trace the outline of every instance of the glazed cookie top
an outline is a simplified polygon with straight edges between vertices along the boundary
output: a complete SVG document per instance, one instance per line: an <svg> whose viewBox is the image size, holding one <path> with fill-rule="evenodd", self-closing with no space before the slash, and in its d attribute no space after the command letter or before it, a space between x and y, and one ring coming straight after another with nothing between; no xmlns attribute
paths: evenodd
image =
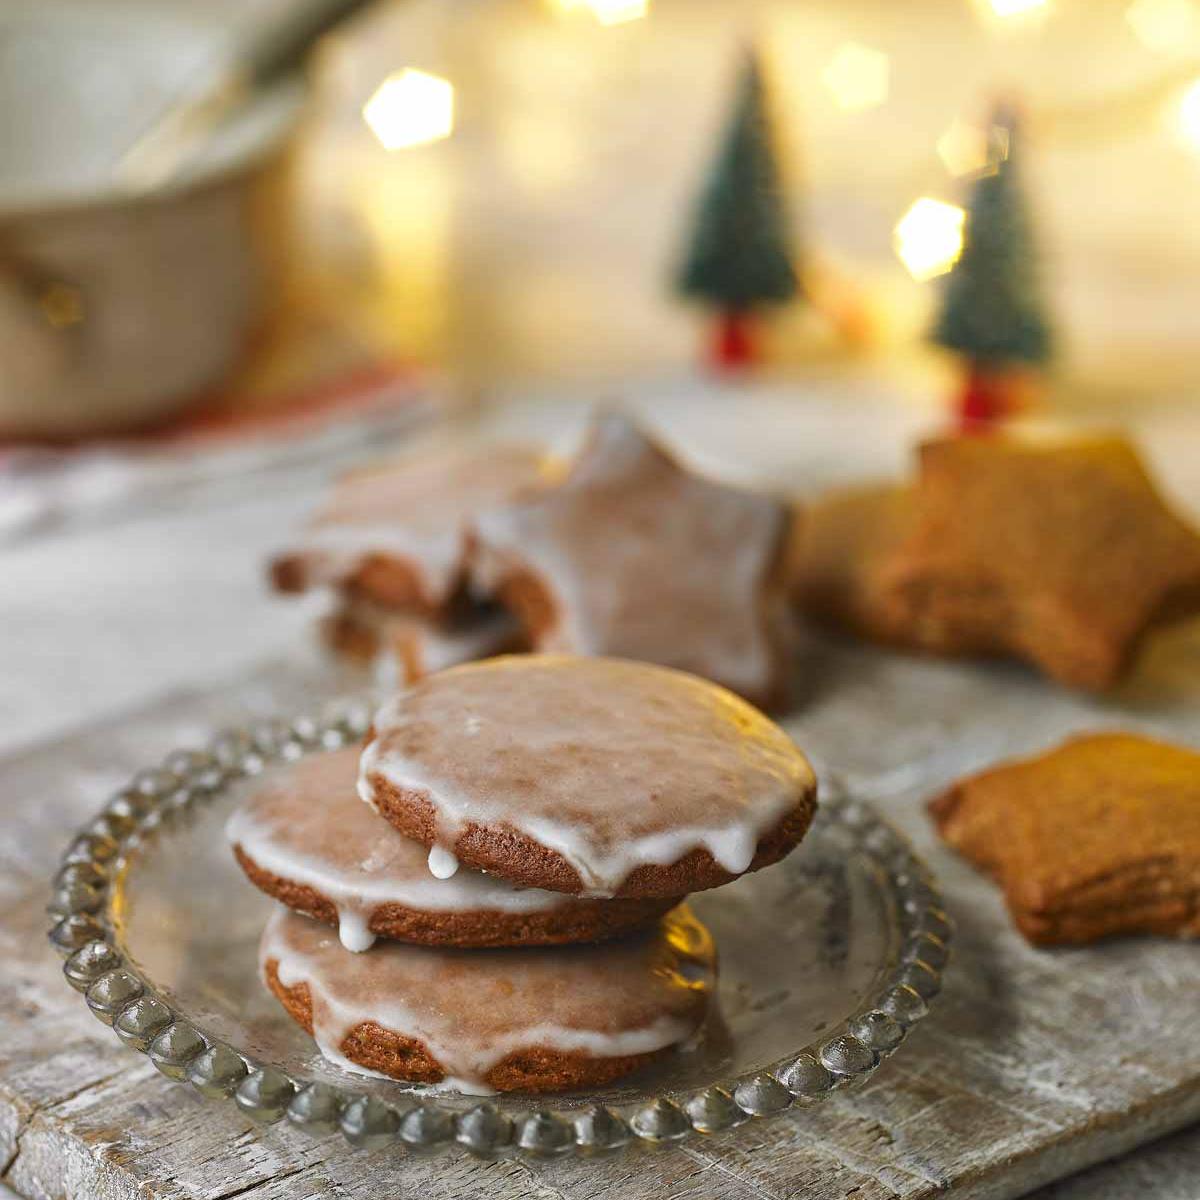
<svg viewBox="0 0 1200 1200"><path fill-rule="evenodd" d="M347 955L328 928L279 908L269 921L260 946L260 965L273 963L282 987L308 986L312 1007L313 1034L324 1055L354 1071L364 1070L347 1061L340 1048L350 1032L368 1022L421 1043L447 1074L443 1085L471 1092L487 1092L486 1074L513 1052L536 1049L608 1057L648 1053L688 1040L701 1026L715 979L715 952L710 935L685 907L677 908L647 933L598 946L487 950L448 950L383 942L367 955Z"/></svg>
<svg viewBox="0 0 1200 1200"><path fill-rule="evenodd" d="M543 453L520 445L447 450L424 458L409 457L395 463L353 472L340 479L326 507L316 516L302 545L308 584L335 583L351 575L368 555L391 557L411 565L418 574L427 599L432 603L444 601L460 578L466 555L470 521L479 512L547 482L549 466Z"/></svg>
<svg viewBox="0 0 1200 1200"><path fill-rule="evenodd" d="M359 800L355 790L359 753L358 747L307 756L260 789L232 814L226 826L226 838L262 869L291 882L310 887L332 903L339 913L339 936L348 950L366 950L375 939L368 929L369 915L382 904L395 904L424 911L535 913L556 908L569 899L559 893L516 887L494 877L471 871L459 871L449 878L439 878L430 872L427 849L399 833Z"/></svg>
<svg viewBox="0 0 1200 1200"><path fill-rule="evenodd" d="M623 415L612 413L600 418L565 482L544 494L481 513L474 569L485 591L502 594L514 587L534 588L540 597L527 621L536 648L546 652L613 656L657 663L702 675L764 704L781 687L789 641L782 618L787 509L773 497L728 486L690 472Z"/></svg>
<svg viewBox="0 0 1200 1200"><path fill-rule="evenodd" d="M578 877L577 889L585 895L610 896L640 865L671 865L695 850L704 850L732 876L749 869L761 839L801 806L806 825L814 804L815 778L806 758L778 726L731 692L682 672L623 660L526 655L458 667L425 680L388 702L378 714L361 762L360 795L375 806L386 795L429 807L433 815L424 841L471 864L470 845L480 831L499 843L514 832L563 858Z"/></svg>

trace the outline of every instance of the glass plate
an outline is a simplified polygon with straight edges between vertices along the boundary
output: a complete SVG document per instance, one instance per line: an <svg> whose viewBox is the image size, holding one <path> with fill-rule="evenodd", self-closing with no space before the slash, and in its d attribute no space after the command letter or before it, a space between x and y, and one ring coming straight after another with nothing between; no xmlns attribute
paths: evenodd
<svg viewBox="0 0 1200 1200"><path fill-rule="evenodd" d="M361 739L369 719L366 702L335 704L322 718L267 722L219 735L205 751L180 751L137 775L70 844L55 882L51 942L67 957L63 972L94 1013L165 1073L216 1099L229 1097L256 1120L286 1120L319 1133L339 1127L353 1145L401 1144L430 1151L457 1144L479 1154L585 1152L712 1132L819 1100L863 1080L896 1048L939 990L951 931L930 873L903 838L869 809L824 780L821 810L803 845L782 863L689 901L716 939L721 967L716 1009L699 1044L602 1090L549 1096L510 1094L482 1100L348 1073L323 1059L313 1043L262 987L257 970L257 942L271 903L244 880L225 844L221 826L238 801L281 763Z"/></svg>

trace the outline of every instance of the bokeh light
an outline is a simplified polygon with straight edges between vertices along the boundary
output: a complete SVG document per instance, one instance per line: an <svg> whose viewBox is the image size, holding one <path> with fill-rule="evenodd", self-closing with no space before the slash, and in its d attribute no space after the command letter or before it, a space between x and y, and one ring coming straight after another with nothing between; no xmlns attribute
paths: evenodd
<svg viewBox="0 0 1200 1200"><path fill-rule="evenodd" d="M893 240L895 252L915 280L924 281L948 272L962 253L965 213L962 208L930 197L921 197L913 203L896 225Z"/></svg>
<svg viewBox="0 0 1200 1200"><path fill-rule="evenodd" d="M1196 79L1184 92L1179 102L1178 111L1178 125L1180 134L1185 142L1194 150L1200 151L1200 79Z"/></svg>
<svg viewBox="0 0 1200 1200"><path fill-rule="evenodd" d="M424 144L447 137L454 128L454 87L449 81L433 74L411 68L406 68L388 77L365 104L362 111L364 119L380 143L389 151Z"/></svg>
<svg viewBox="0 0 1200 1200"><path fill-rule="evenodd" d="M1196 13L1192 0L1134 0L1125 13L1126 19L1138 39L1148 48L1161 52L1179 52L1188 50L1188 42L1196 29Z"/></svg>
<svg viewBox="0 0 1200 1200"><path fill-rule="evenodd" d="M988 0L991 9L999 17L1010 17L1034 11L1048 6L1048 0Z"/></svg>
<svg viewBox="0 0 1200 1200"><path fill-rule="evenodd" d="M980 126L956 118L936 142L936 153L950 175L961 176L976 173L983 170L989 163L989 148L987 131Z"/></svg>
<svg viewBox="0 0 1200 1200"><path fill-rule="evenodd" d="M646 17L649 7L649 0L588 0L588 5L601 25L608 26L620 24Z"/></svg>
<svg viewBox="0 0 1200 1200"><path fill-rule="evenodd" d="M822 73L822 79L838 106L845 111L863 111L880 105L887 99L889 87L889 60L885 53L854 42L847 42L840 47Z"/></svg>
<svg viewBox="0 0 1200 1200"><path fill-rule="evenodd" d="M643 18L649 13L649 0L552 0L552 5L564 13L589 12L601 25L608 26L619 25Z"/></svg>

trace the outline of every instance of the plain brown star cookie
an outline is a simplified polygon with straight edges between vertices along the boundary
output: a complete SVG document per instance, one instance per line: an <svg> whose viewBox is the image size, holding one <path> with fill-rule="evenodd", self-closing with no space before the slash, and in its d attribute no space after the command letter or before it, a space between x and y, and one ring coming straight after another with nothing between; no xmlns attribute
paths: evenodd
<svg viewBox="0 0 1200 1200"><path fill-rule="evenodd" d="M1040 944L1084 943L1112 934L1149 933L1200 936L1200 752L1129 733L1103 733L1078 737L1039 757L1006 763L961 781L929 805L941 837L1000 883L1014 922L1029 941Z"/></svg>
<svg viewBox="0 0 1200 1200"><path fill-rule="evenodd" d="M904 643L904 630L893 627L880 601L879 577L894 551L911 529L914 511L912 488L900 485L878 484L831 492L810 503L796 516L789 570L793 598L806 615L821 624L877 640Z"/></svg>
<svg viewBox="0 0 1200 1200"><path fill-rule="evenodd" d="M1200 536L1166 506L1133 446L1118 436L1091 436L1049 441L1010 437L968 437L932 442L922 447L912 527L871 578L884 625L912 644L937 653L1006 655L1025 659L1064 684L1097 691L1114 685L1128 668L1147 632L1166 622L1200 612Z"/></svg>
<svg viewBox="0 0 1200 1200"><path fill-rule="evenodd" d="M535 650L634 659L674 667L713 680L764 707L778 703L786 693L791 644L786 598L785 565L788 509L772 497L727 486L691 473L623 416L610 414L600 420L564 483L531 500L486 512L477 521L476 575L484 592L498 595L520 616Z"/></svg>

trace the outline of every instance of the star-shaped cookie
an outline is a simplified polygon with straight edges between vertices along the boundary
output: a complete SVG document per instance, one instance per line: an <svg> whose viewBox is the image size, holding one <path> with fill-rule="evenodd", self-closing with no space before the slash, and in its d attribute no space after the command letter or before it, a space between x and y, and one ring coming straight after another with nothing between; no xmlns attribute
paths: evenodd
<svg viewBox="0 0 1200 1200"><path fill-rule="evenodd" d="M785 506L771 497L734 488L693 474L620 414L607 414L598 421L565 482L537 498L484 513L477 521L476 576L483 590L500 596L521 618L534 649L547 652L622 657L675 667L717 681L761 706L780 702L786 689L790 649L784 571L788 514Z"/></svg>
<svg viewBox="0 0 1200 1200"><path fill-rule="evenodd" d="M885 570L895 549L911 530L915 509L911 487L897 484L877 484L832 491L807 504L795 518L788 573L793 598L805 614L821 624L880 641L904 643L904 630L892 628L880 602L879 575Z"/></svg>
<svg viewBox="0 0 1200 1200"><path fill-rule="evenodd" d="M1167 507L1131 444L1117 435L1048 440L1005 436L960 438L931 442L921 448L913 524L872 578L886 625L917 646L942 653L999 654L1024 658L1064 684L1097 691L1118 682L1148 631L1173 619L1200 613L1200 536Z"/></svg>
<svg viewBox="0 0 1200 1200"><path fill-rule="evenodd" d="M941 837L1000 883L1015 925L1032 943L1084 943L1110 934L1149 933L1200 936L1200 752L1129 733L1104 733L1076 737L1042 756L1002 765L961 781L929 805Z"/></svg>

